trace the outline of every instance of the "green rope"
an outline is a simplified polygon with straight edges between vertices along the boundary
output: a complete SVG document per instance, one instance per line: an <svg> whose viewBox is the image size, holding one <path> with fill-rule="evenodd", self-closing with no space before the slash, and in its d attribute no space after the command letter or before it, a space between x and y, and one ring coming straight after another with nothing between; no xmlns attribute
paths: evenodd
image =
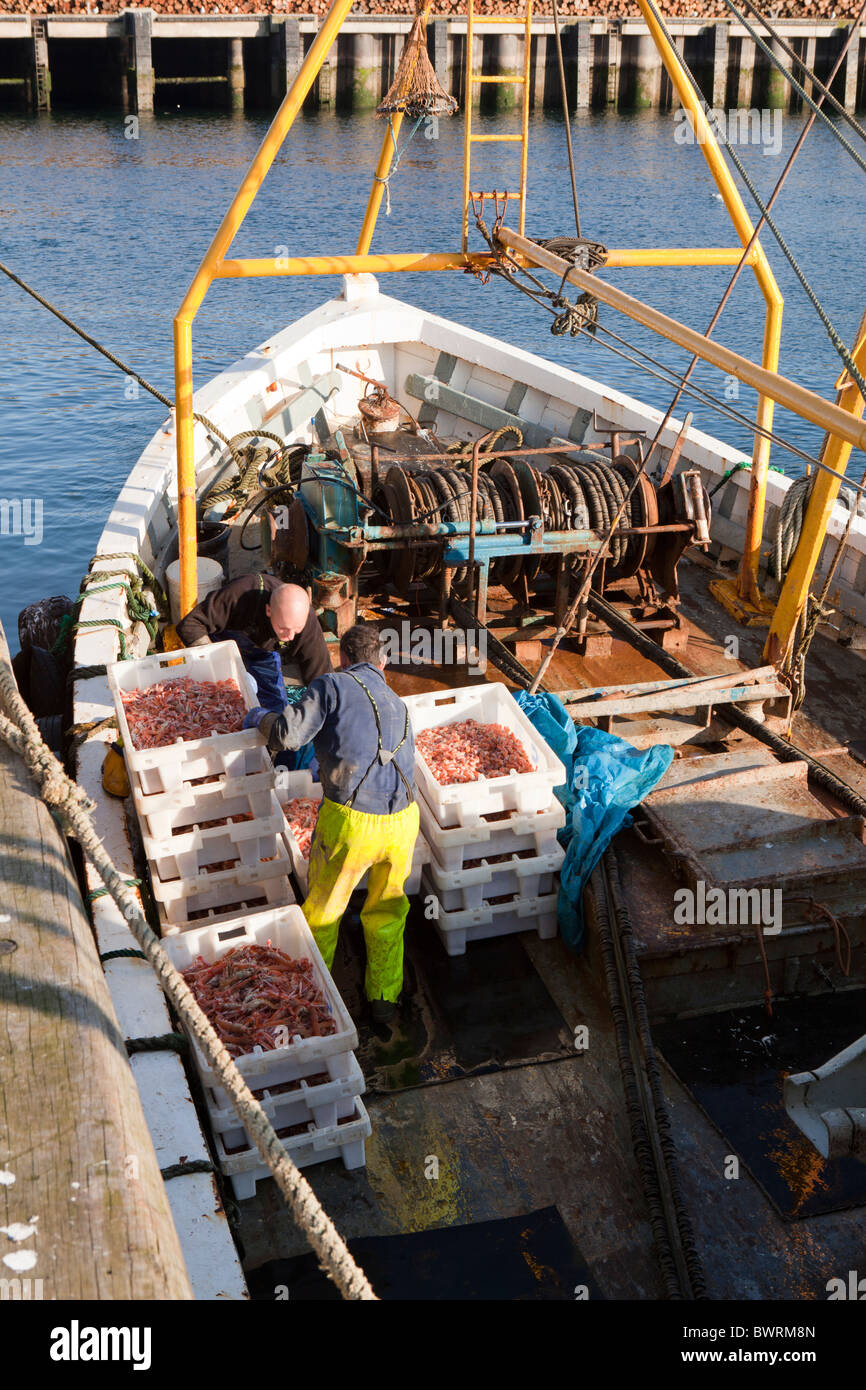
<svg viewBox="0 0 866 1390"><path fill-rule="evenodd" d="M87 896L89 901L92 902L96 899L108 893L109 889L105 886L102 886L89 892ZM128 887L139 887L141 884L141 880L137 878L123 880Z"/></svg>
<svg viewBox="0 0 866 1390"><path fill-rule="evenodd" d="M51 650L53 655L62 655L65 650L69 636L83 629L94 629L111 626L118 630L119 644L119 660L129 660L123 624L118 619L90 620L83 620L75 621L68 615L61 618L59 636Z"/></svg>
<svg viewBox="0 0 866 1390"><path fill-rule="evenodd" d="M126 594L128 614L131 622L139 621L145 626L151 644L156 639L159 617L167 612L167 599L163 589L149 568L137 554L130 552L93 556L91 566L99 561L130 560L137 566L138 576L131 576L125 571L91 570L81 579L79 595L75 601L75 610L80 612L81 604L92 595L119 588ZM75 619L73 614L61 617L57 638L51 650L53 655L61 657L65 654L72 636L80 630L111 626L117 627L119 636L119 660L129 660L124 625L117 619L89 620ZM146 584L152 589L159 608L155 611L144 594ZM106 670L93 667L92 675L104 674ZM110 583L94 585L93 580L108 579ZM73 675L72 679L88 677ZM84 671L92 668L77 668Z"/></svg>
<svg viewBox="0 0 866 1390"><path fill-rule="evenodd" d="M118 949L100 954L99 960L103 963L116 958L138 958L143 960L147 960L146 956L142 951L135 949L128 948L124 949Z"/></svg>
<svg viewBox="0 0 866 1390"><path fill-rule="evenodd" d="M181 1054L187 1049L188 1043L185 1035L173 1032L160 1035L155 1035L132 1039L127 1039L125 1043L126 1051L129 1056L141 1052L172 1051Z"/></svg>
<svg viewBox="0 0 866 1390"><path fill-rule="evenodd" d="M76 602L82 602L94 594L120 588L127 596L127 611L132 622L140 621L146 628L151 642L155 639L159 615L142 596L142 581L117 579L111 582L90 587L88 581L102 576L92 572L84 577L81 582L83 587Z"/></svg>
<svg viewBox="0 0 866 1390"><path fill-rule="evenodd" d="M167 598L164 590L153 573L143 561L139 555L134 552L101 554L95 555L91 564L98 560L103 561L130 559L134 561L141 577L154 592L156 597L163 603L167 604Z"/></svg>
<svg viewBox="0 0 866 1390"><path fill-rule="evenodd" d="M119 641L119 660L124 661L129 659L125 636L124 627L119 619L105 619L103 620L81 620L71 623L67 631L71 634L87 629L97 629L111 626L117 630Z"/></svg>
<svg viewBox="0 0 866 1390"><path fill-rule="evenodd" d="M746 461L741 461L725 471L717 484L708 492L708 497L712 498L715 494L727 481L731 477L740 471L751 468L751 463Z"/></svg>

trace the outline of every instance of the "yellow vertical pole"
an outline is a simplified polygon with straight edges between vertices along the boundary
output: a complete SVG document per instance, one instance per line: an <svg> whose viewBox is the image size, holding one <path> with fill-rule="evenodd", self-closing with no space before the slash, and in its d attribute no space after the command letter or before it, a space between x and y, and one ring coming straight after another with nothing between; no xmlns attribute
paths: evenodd
<svg viewBox="0 0 866 1390"><path fill-rule="evenodd" d="M385 187L385 181L391 167L398 137L404 119L402 111L389 116L388 127L385 132L362 226L356 248L356 255L366 255L369 251Z"/></svg>
<svg viewBox="0 0 866 1390"><path fill-rule="evenodd" d="M389 119L388 129L384 133L381 149L355 254L364 255L369 252L385 187L385 181L390 170L396 148L397 139L403 122L403 112L396 112ZM428 3L424 9L423 20L425 32L432 4Z"/></svg>
<svg viewBox="0 0 866 1390"><path fill-rule="evenodd" d="M197 519L194 439L192 350L192 317L179 315L174 319L173 330L175 369L175 397L178 498L178 524L180 573L179 618L183 617L197 604Z"/></svg>
<svg viewBox="0 0 866 1390"><path fill-rule="evenodd" d="M682 106L691 117L695 137L713 176L742 245L746 247L753 234L754 228L701 105L681 64L675 49L670 45L647 0L636 0ZM766 483L769 458L769 442L756 435L753 453L752 474L743 561L738 582L738 592L745 592L760 607L757 578L765 503ZM763 366L768 370L777 371L783 299L760 242L756 242L751 263L767 307L763 348ZM769 429L773 416L773 402L759 394L757 418L759 424Z"/></svg>
<svg viewBox="0 0 866 1390"><path fill-rule="evenodd" d="M519 219L518 231L521 235L525 235L525 214L527 191L530 88L531 64L532 0L527 0L525 23L525 41L523 87L522 128Z"/></svg>
<svg viewBox="0 0 866 1390"><path fill-rule="evenodd" d="M780 594L765 647L764 658L778 665L787 658L821 552L827 528L852 449L852 445L829 433L822 448L821 460L832 473L819 468L813 484L800 538ZM866 404L856 384L846 371L836 383L837 391L836 403L857 418L862 418ZM861 375L866 375L866 312L861 321L853 359Z"/></svg>
<svg viewBox="0 0 866 1390"><path fill-rule="evenodd" d="M474 0L468 0L464 92L465 119L464 132L463 203L462 226L462 240L461 249L465 255L468 249L469 204L470 180L471 136L473 86Z"/></svg>
<svg viewBox="0 0 866 1390"><path fill-rule="evenodd" d="M757 581L763 532L767 479L771 446L771 440L756 433L754 438L748 507L743 554L737 580L737 595L759 610L764 607ZM770 296L767 300L762 355L762 367L775 373L778 369L782 318L782 299L780 295ZM769 397L758 395L756 418L758 426L769 431L773 428L774 403Z"/></svg>
<svg viewBox="0 0 866 1390"><path fill-rule="evenodd" d="M204 297L302 105L311 88L354 0L334 0L316 37L259 148L195 275L174 322L175 378L180 559L180 608L183 615L197 602L197 575L193 422L192 323Z"/></svg>

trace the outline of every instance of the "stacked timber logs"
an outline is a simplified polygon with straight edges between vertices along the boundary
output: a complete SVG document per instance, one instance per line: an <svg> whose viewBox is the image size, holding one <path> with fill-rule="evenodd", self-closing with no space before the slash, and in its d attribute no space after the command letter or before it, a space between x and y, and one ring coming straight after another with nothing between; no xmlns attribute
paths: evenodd
<svg viewBox="0 0 866 1390"><path fill-rule="evenodd" d="M328 11L330 0L239 0L235 3L198 5L194 0L150 0L149 7L159 14L229 14L266 13L322 16ZM7 13L62 14L115 13L128 8L124 0L47 0L5 0L1 9ZM777 0L772 9L774 18L834 19L843 22L855 18L861 0ZM611 19L640 18L640 10L634 0L622 0L614 7L595 0L561 0L560 13L567 19L597 17ZM722 0L666 0L663 11L667 19L693 18L709 20L730 17ZM411 5L405 0L358 0L354 8L355 13L411 17ZM476 14L518 15L524 13L523 0L477 0ZM435 0L433 18L466 14L466 0ZM534 10L540 18L549 16L551 9L546 0L541 0Z"/></svg>

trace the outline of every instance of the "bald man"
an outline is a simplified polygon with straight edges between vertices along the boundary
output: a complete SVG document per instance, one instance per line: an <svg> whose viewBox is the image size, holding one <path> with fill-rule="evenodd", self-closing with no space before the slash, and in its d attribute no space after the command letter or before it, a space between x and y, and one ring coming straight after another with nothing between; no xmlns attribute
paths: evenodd
<svg viewBox="0 0 866 1390"><path fill-rule="evenodd" d="M332 667L324 636L306 590L295 584L287 584L268 574L249 574L234 580L210 594L176 626L178 637L184 646L196 646L212 641L233 640L237 643L245 666L256 682L260 706L271 712L281 713L287 704L283 671L306 687L314 679L331 671Z"/></svg>

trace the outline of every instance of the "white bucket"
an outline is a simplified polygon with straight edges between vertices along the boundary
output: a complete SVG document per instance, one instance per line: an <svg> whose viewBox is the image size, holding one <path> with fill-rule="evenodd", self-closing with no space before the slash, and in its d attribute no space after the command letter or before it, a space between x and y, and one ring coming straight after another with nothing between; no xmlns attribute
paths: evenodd
<svg viewBox="0 0 866 1390"><path fill-rule="evenodd" d="M207 557L198 557L197 562L197 603L203 600L208 594L221 587L224 582L223 567L216 561ZM166 568L166 583L172 623L175 624L187 614L181 614L179 609L180 593L180 561L176 560Z"/></svg>

